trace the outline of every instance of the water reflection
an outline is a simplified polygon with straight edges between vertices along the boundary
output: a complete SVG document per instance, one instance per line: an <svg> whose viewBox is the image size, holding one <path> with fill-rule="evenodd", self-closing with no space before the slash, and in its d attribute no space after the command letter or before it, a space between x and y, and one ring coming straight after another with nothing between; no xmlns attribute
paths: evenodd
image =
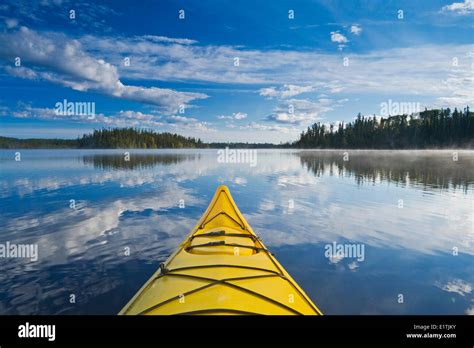
<svg viewBox="0 0 474 348"><path fill-rule="evenodd" d="M126 169L130 170L137 169L145 169L152 168L158 165L173 165L186 160L193 159L196 155L186 154L145 154L141 153L135 154L128 152L120 155L114 154L100 154L88 155L81 157L86 165L91 164L98 169ZM199 155L197 155L198 159Z"/></svg>
<svg viewBox="0 0 474 348"><path fill-rule="evenodd" d="M254 229L315 302L327 313L439 314L444 313L461 314L474 312L474 197L472 185L474 174L474 152L459 152L458 162L452 161L452 151L432 153L363 152L349 151L349 162L344 160L342 151L258 151L258 166L217 163L215 150L131 152L130 163L124 162L124 151L25 151L21 163L12 161L10 152L0 152L0 242L35 243L39 249L39 260L33 264L20 259L0 259L0 281L4 290L0 295L0 314L116 313L178 244L204 211L216 187L223 183L229 186L238 205ZM353 259L327 259L324 255L324 246L335 241L341 243L364 243L366 252L363 263ZM397 295L402 291L409 300L401 307L397 302ZM75 305L69 302L70 293L77 297ZM74 208L69 207L72 198L75 202ZM459 253L453 256L454 246ZM124 255L127 247L131 255Z"/></svg>
<svg viewBox="0 0 474 348"><path fill-rule="evenodd" d="M314 173L318 177L327 173L340 176L347 175L352 175L358 184L386 181L406 185L420 184L425 188L431 187L440 189L461 188L466 191L474 182L474 157L471 152L445 151L432 152L428 151L346 151L307 151L298 153L302 164Z"/></svg>

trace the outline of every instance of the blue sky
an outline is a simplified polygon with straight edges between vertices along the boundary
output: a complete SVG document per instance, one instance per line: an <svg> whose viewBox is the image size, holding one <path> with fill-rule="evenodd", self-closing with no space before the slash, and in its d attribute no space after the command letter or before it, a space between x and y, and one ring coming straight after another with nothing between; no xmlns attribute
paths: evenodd
<svg viewBox="0 0 474 348"><path fill-rule="evenodd" d="M0 135L20 137L51 137L72 138L96 128L128 126L175 132L209 141L280 142L296 140L301 131L314 122L331 123L351 121L357 114L380 115L383 102L416 104L423 108L472 106L474 99L474 0L370 1L222 1L112 1L92 2L60 0L20 1L3 0L0 5ZM95 117L74 112L67 114L59 114L55 104L64 102L94 103Z"/></svg>

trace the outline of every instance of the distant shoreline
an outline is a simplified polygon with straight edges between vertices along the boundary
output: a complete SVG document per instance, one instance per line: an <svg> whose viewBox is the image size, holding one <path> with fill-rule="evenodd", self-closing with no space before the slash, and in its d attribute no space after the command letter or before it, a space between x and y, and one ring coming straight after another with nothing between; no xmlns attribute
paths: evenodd
<svg viewBox="0 0 474 348"><path fill-rule="evenodd" d="M205 143L198 138L188 137L172 133L133 128L109 128L97 129L76 139L54 139L35 138L23 139L0 136L0 149L157 149L223 149L227 147L235 149L289 149L312 150L459 150L474 150L474 113L467 107L463 110L453 109L425 110L417 116L399 115L385 118L369 117L363 116L359 113L355 120L346 124L330 125L315 123L300 134L300 138L296 141L277 144L269 143L225 142L215 142Z"/></svg>
<svg viewBox="0 0 474 348"><path fill-rule="evenodd" d="M250 143L246 149L271 150L291 150L305 152L315 151L326 152L332 152L337 151L342 152L347 151L370 152L375 151L380 152L387 151L385 152L396 151L419 152L442 151L474 151L474 147L458 148L378 148L307 148L285 147L278 146L268 147L252 147ZM37 147L33 148L19 147L16 148L12 147L0 147L0 150L10 150L14 151L19 150L79 150L86 151L109 150L133 150L150 151L150 152L158 150L216 150L226 148L224 147L202 147L201 148L189 147L171 148L173 147L155 148L88 148L66 147ZM235 149L244 149L230 144L227 147Z"/></svg>
<svg viewBox="0 0 474 348"><path fill-rule="evenodd" d="M153 148L135 147L79 147L76 140L70 139L50 139L38 138L20 139L0 136L0 150L146 150L150 151L155 150L186 150L209 149L223 149L227 147L234 149L259 149L263 150L276 149L283 149L305 151L405 151L447 151L451 150L456 151L465 151L474 150L474 146L458 147L430 147L424 148L420 147L406 148L352 148L348 147L342 148L300 147L290 144L247 143L203 143L198 147L194 146L180 147L157 147ZM5 143L5 139L8 139L8 144ZM65 144L65 142L70 142L70 144Z"/></svg>

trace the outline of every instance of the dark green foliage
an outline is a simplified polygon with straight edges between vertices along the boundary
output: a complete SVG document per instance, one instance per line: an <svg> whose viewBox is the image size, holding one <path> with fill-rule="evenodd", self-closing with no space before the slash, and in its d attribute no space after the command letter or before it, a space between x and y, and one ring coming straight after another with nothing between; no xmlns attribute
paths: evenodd
<svg viewBox="0 0 474 348"><path fill-rule="evenodd" d="M159 133L149 130L143 130L131 128L116 128L112 129L106 129L96 130L91 134L85 135L78 140L78 148L140 148L145 149L168 148L198 148L207 147L198 139L192 138L170 133Z"/></svg>
<svg viewBox="0 0 474 348"><path fill-rule="evenodd" d="M351 148L368 149L372 148L383 149L404 149L450 147L474 147L474 113L467 107L462 111L458 111L456 107L452 113L450 109L432 110L426 110L420 113L419 117L401 115L378 119L374 117L365 117L359 114L356 120L346 125L341 124L337 127L332 126L329 128L323 124L315 123L300 135L300 139L293 144L300 148Z"/></svg>
<svg viewBox="0 0 474 348"><path fill-rule="evenodd" d="M77 148L77 140L59 139L20 139L5 137L0 137L0 148L7 149L26 149L49 148Z"/></svg>
<svg viewBox="0 0 474 348"><path fill-rule="evenodd" d="M107 129L95 130L93 132L75 140L53 139L18 139L14 138L0 137L0 148L13 148L17 149L22 148L89 148L140 148L145 149L168 148L202 148L208 146L203 144L200 139L191 138L171 133L158 133L148 130L141 130L130 128L115 128L113 129Z"/></svg>
<svg viewBox="0 0 474 348"><path fill-rule="evenodd" d="M280 144L262 143L245 143L241 142L237 143L224 143L220 142L218 143L210 143L208 144L209 148L213 148L222 149L226 147L234 149L245 149L249 148L253 149L266 148L266 149L273 148L288 148L292 146L288 143L284 144Z"/></svg>

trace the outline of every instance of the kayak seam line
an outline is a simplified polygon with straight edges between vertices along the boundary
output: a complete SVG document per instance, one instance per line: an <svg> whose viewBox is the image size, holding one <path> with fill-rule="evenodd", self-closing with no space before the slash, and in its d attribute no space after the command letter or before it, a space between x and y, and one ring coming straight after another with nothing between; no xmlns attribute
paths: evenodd
<svg viewBox="0 0 474 348"><path fill-rule="evenodd" d="M251 312L238 310L222 308L217 308L215 309L206 309L202 310L190 311L177 313L174 315L188 315L201 314L217 312L225 312L237 314L248 315L262 315L261 313Z"/></svg>
<svg viewBox="0 0 474 348"><path fill-rule="evenodd" d="M217 279L202 277L186 274L179 274L167 273L160 276L177 276L188 277L207 281L211 281L211 283L207 284L200 288L193 289L187 293L181 294L172 298L168 299L138 313L138 315L141 315L152 310L157 308L178 298L182 295L186 296L191 294L219 284L231 287L241 291L246 292L254 296L262 299L275 305L282 307L287 310L295 314L302 315L300 312L286 305L271 298L253 291L244 287L236 285L237 284L228 283L228 281L232 281L266 277L279 276L285 280L289 281L287 278L281 275L266 275L243 277L229 278L221 279ZM158 277L156 280L162 277Z"/></svg>
<svg viewBox="0 0 474 348"><path fill-rule="evenodd" d="M313 304L309 299L308 301L307 295L295 286L294 282L289 279L282 273L275 272L271 271L273 272L275 276L279 276L282 279L286 280L290 285L304 300L308 305L320 315L322 315L322 313L317 306ZM249 277L241 277L229 278L225 278L222 280L229 281L239 280L251 278L256 278L259 276L251 276ZM192 277L201 278L205 278L203 277L202 277L190 275ZM174 274L169 274L172 275L180 275L177 273L172 273ZM178 269L174 269L170 271L174 271ZM265 298L267 296L261 295ZM182 274L188 276L190 276L186 274ZM156 278L157 280L160 276ZM206 278L209 279L213 279L211 278ZM237 268L240 266L236 266Z"/></svg>
<svg viewBox="0 0 474 348"><path fill-rule="evenodd" d="M262 271L267 272L269 272L278 275L284 276L283 272L278 272L274 270L263 268L248 266L241 265L223 264L213 264L209 265L205 265L191 266L174 268L170 270L167 270L170 272L175 271L179 271L191 269L208 268L228 267L233 268L237 268Z"/></svg>
<svg viewBox="0 0 474 348"><path fill-rule="evenodd" d="M205 225L211 221L217 216L222 213L226 214L226 215L237 223L243 230L247 230L244 220L241 219L243 218L236 208L236 205L231 196L227 193L225 189L221 189L219 193L220 194L224 193L234 212L241 221L240 223L224 211L221 210L221 211L206 222L206 220L209 215L208 213L208 215L203 218L203 221L200 225L201 229L203 229ZM211 207L208 212L210 213L219 200L219 196L217 195L216 195Z"/></svg>
<svg viewBox="0 0 474 348"><path fill-rule="evenodd" d="M173 297L163 301L150 307L147 309L143 310L136 315L143 315L144 313L157 308L168 303L172 301L180 298L180 295L187 296L185 295L190 295L201 290L203 290L216 284L217 282L222 281L217 279L195 276L187 274L171 274L167 273L165 274L161 274L156 277L152 282L153 282L161 278L166 275L183 276L188 277L197 278L201 280L207 281L210 283L201 287L193 289L189 291L179 295ZM269 276L277 276L275 275L266 275Z"/></svg>
<svg viewBox="0 0 474 348"><path fill-rule="evenodd" d="M210 218L206 220L200 225L200 229L204 229L207 224L209 223L218 216L222 214L226 215L227 216L236 223L237 223L242 230L247 230L245 226L242 222L237 221L234 217L230 216L227 212L223 211L219 211L219 212Z"/></svg>
<svg viewBox="0 0 474 348"><path fill-rule="evenodd" d="M236 265L220 264L214 264L210 265L191 266L176 268L167 271L169 272L187 270L192 269L209 268L228 267L233 268L237 268L267 272L272 273L278 275L283 275L283 273L279 273L273 270L263 268L248 266ZM126 309L124 312L125 315L129 310L142 296L146 290L150 288L155 280L159 279L161 274L159 274L151 278L150 278L146 285L130 305Z"/></svg>
<svg viewBox="0 0 474 348"><path fill-rule="evenodd" d="M184 296L192 294L219 284L225 285L242 290L242 291L251 293L252 296L260 297L269 302L282 306L287 309L298 314L302 314L297 311L281 303L266 296L253 291L231 283L227 283L227 281L232 281L248 279L256 278L271 277L275 277L279 275L265 275L245 277L228 278L224 279L218 279L202 277L192 275L188 274L181 274L177 273L173 274L166 273L158 277L153 281L155 281L162 277L166 275L173 276L193 278L205 281L211 282L199 288L194 289L186 293L180 294ZM140 315L162 306L181 297L179 295L168 299L138 313Z"/></svg>

